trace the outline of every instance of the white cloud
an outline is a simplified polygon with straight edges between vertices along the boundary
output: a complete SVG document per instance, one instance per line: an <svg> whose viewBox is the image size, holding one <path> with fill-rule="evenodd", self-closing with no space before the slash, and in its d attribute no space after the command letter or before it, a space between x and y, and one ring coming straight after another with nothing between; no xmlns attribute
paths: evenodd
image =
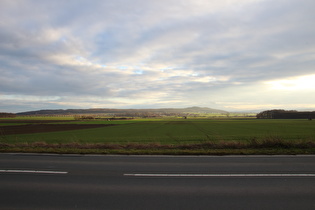
<svg viewBox="0 0 315 210"><path fill-rule="evenodd" d="M269 0L224 0L220 1L190 0L179 1L171 0L152 1L138 0L130 1L120 0L114 1L104 0L37 1L26 0L22 1L0 1L0 94L5 95L0 104L0 109L14 110L15 105L19 111L25 102L25 109L34 108L30 102L37 97L36 106L44 109L48 107L135 107L152 106L189 106L193 105L227 109L254 108L274 106L290 107L292 103L298 107L308 107L315 102L308 94L314 94L315 40L315 29L313 25L315 14L312 9L315 5L314 1L300 0L273 1ZM301 99L301 104L295 102Z"/></svg>
<svg viewBox="0 0 315 210"><path fill-rule="evenodd" d="M301 76L293 78L283 79L282 80L270 81L266 82L266 84L270 85L272 89L279 90L297 91L306 90L311 90L315 91L315 75L309 75L305 76Z"/></svg>

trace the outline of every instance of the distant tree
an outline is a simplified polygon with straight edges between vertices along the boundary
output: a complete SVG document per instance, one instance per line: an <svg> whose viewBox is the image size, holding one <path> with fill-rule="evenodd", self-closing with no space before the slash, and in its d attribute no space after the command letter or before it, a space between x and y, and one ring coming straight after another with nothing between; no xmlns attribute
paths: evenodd
<svg viewBox="0 0 315 210"><path fill-rule="evenodd" d="M0 118L12 118L16 117L16 114L11 113L1 112L0 114Z"/></svg>
<svg viewBox="0 0 315 210"><path fill-rule="evenodd" d="M287 110L289 111L283 110L268 110L259 113L256 115L257 119L310 119L315 117L315 112L299 112L295 110Z"/></svg>

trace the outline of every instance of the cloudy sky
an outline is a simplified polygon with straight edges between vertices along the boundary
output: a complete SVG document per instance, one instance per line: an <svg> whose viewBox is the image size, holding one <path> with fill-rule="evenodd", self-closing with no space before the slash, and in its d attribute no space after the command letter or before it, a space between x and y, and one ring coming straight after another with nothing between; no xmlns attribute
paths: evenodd
<svg viewBox="0 0 315 210"><path fill-rule="evenodd" d="M17 112L42 109L93 108L160 108L197 106L215 108L231 111L276 109L315 109L315 0L309 0L78 0L0 0L0 112Z"/></svg>

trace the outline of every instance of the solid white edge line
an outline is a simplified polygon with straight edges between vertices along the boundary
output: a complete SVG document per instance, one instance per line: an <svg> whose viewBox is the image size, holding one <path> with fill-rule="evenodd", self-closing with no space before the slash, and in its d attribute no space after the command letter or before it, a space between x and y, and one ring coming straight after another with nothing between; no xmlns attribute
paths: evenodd
<svg viewBox="0 0 315 210"><path fill-rule="evenodd" d="M124 174L124 176L145 177L315 177L315 174Z"/></svg>
<svg viewBox="0 0 315 210"><path fill-rule="evenodd" d="M59 171L49 171L33 170L12 170L8 169L10 170L0 170L0 173L31 173L46 174L66 174L69 172Z"/></svg>

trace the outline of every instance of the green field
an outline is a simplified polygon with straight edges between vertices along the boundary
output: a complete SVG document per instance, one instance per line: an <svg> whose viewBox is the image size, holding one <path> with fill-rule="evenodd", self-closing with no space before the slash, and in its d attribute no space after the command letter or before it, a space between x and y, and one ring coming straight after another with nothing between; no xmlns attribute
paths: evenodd
<svg viewBox="0 0 315 210"><path fill-rule="evenodd" d="M276 140L291 142L302 141L315 142L315 121L303 120L283 120L239 119L223 119L193 119L170 118L168 119L161 118L159 119L140 119L111 121L101 120L79 121L65 121L57 123L80 124L114 124L114 126L77 130L40 133L6 135L0 132L0 143L5 144L16 144L23 143L30 144L36 142L40 142L48 144L67 144L71 143L84 144L118 144L122 145L131 144L147 144L170 145L197 144L225 142L238 142L243 143L255 141Z"/></svg>
<svg viewBox="0 0 315 210"><path fill-rule="evenodd" d="M67 143L71 142L90 143L103 143L108 142L112 143L149 142L156 142L164 144L170 144L187 143L207 141L219 141L224 140L229 141L234 140L243 141L250 140L254 138L260 139L274 137L280 138L286 140L299 140L301 139L314 140L315 134L315 121L299 120L269 120L247 119L213 120L197 119L193 120L175 119L166 120L160 119L158 120L132 120L110 121L93 120L89 121L67 122L62 123L95 124L115 124L115 126L89 129L67 131L43 133L26 134L1 136L1 142L11 143L44 141L48 143Z"/></svg>

